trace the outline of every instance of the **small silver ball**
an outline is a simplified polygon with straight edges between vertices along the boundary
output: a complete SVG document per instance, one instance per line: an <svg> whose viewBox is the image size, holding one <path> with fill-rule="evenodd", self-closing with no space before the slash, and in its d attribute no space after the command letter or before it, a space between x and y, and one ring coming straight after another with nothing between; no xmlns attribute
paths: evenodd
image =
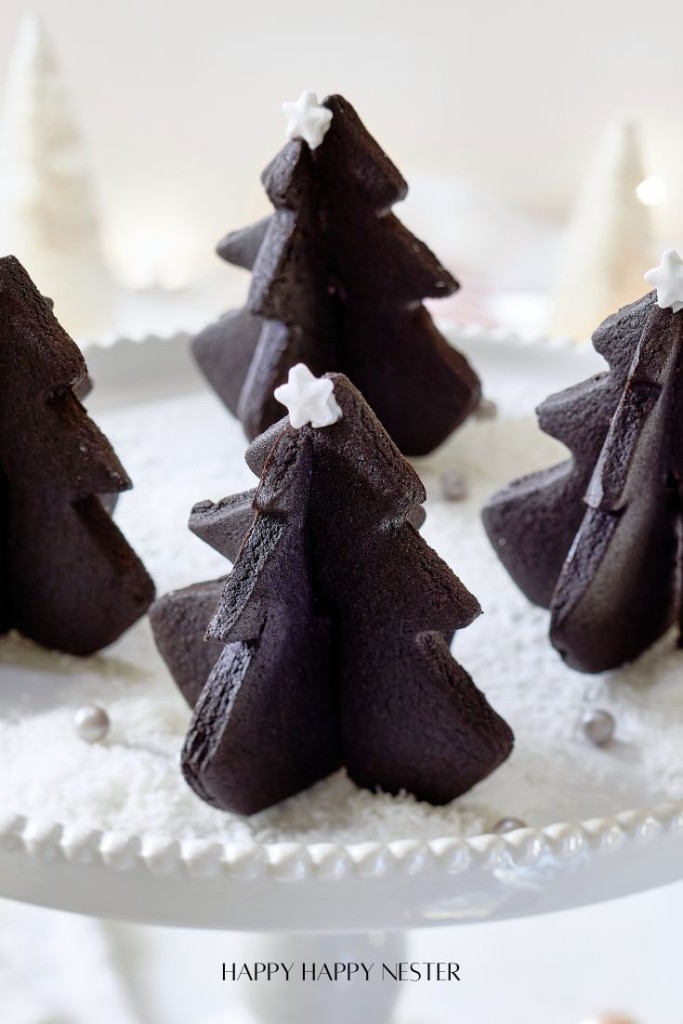
<svg viewBox="0 0 683 1024"><path fill-rule="evenodd" d="M107 735L111 726L109 715L102 707L95 705L89 705L79 708L74 714L74 725L77 735L84 741L92 744L102 741Z"/></svg>
<svg viewBox="0 0 683 1024"><path fill-rule="evenodd" d="M508 817L500 820L493 826L493 832L497 834L504 834L512 832L518 829L526 828L527 826L525 822L520 819L513 817Z"/></svg>
<svg viewBox="0 0 683 1024"><path fill-rule="evenodd" d="M493 400L483 397L473 413L475 419L480 420L491 420L496 418L498 414L498 408L496 404Z"/></svg>
<svg viewBox="0 0 683 1024"><path fill-rule="evenodd" d="M604 746L611 742L614 737L616 726L615 717L609 712L602 709L591 709L584 712L581 722L581 726L585 737L593 744L597 746Z"/></svg>
<svg viewBox="0 0 683 1024"><path fill-rule="evenodd" d="M443 498L449 501L462 501L468 496L469 490L467 479L460 469L454 468L441 474L440 481L441 490Z"/></svg>

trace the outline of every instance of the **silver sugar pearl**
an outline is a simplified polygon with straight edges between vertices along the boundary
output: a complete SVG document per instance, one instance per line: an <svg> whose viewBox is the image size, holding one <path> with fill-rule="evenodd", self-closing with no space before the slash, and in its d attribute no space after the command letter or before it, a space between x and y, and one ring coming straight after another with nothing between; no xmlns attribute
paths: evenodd
<svg viewBox="0 0 683 1024"><path fill-rule="evenodd" d="M604 746L611 742L614 737L616 726L615 717L609 712L602 709L591 709L584 712L581 721L582 730L587 740L596 746Z"/></svg>
<svg viewBox="0 0 683 1024"><path fill-rule="evenodd" d="M507 817L498 821L493 828L493 832L497 834L504 834L512 832L518 829L526 828L527 826L525 822L520 819L513 817Z"/></svg>
<svg viewBox="0 0 683 1024"><path fill-rule="evenodd" d="M473 413L474 418L478 420L491 420L496 418L498 414L498 408L496 404L493 400L483 397Z"/></svg>
<svg viewBox="0 0 683 1024"><path fill-rule="evenodd" d="M467 478L460 469L453 468L441 474L440 479L441 490L443 498L449 501L461 501L468 497L469 489Z"/></svg>
<svg viewBox="0 0 683 1024"><path fill-rule="evenodd" d="M88 743L92 744L100 742L107 736L111 723L108 713L101 707L96 705L86 705L76 711L74 717L74 727L79 738Z"/></svg>

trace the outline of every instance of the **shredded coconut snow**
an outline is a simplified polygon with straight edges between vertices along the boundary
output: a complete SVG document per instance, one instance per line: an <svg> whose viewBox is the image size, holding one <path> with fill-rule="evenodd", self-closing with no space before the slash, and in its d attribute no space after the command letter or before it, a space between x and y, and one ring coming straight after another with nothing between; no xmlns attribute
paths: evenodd
<svg viewBox="0 0 683 1024"><path fill-rule="evenodd" d="M438 453L416 464L428 490L425 536L480 600L485 614L455 638L454 652L516 732L516 749L508 762L471 792L445 808L434 808L406 796L375 795L358 789L341 772L283 804L248 819L214 810L197 799L182 779L177 762L190 714L155 649L146 620L100 656L82 660L43 651L13 635L0 641L0 808L61 822L178 837L212 837L229 841L362 841L478 834L503 817L514 816L534 825L594 816L683 796L683 656L668 637L633 666L592 678L568 670L547 640L547 613L530 605L510 581L487 542L478 518L482 500L504 482L562 457L562 449L528 420L471 422ZM194 394L104 413L98 417L137 486L121 498L115 517L156 578L159 592L226 573L226 562L186 529L189 510L198 499L215 499L253 485L254 479L244 463L242 430L211 394ZM111 716L112 730L104 743L89 745L78 738L73 727L74 710L86 703L102 704ZM581 713L588 707L606 708L617 718L617 739L604 750L591 746L580 731ZM455 467L467 475L470 495L457 505L442 498L440 475Z"/></svg>

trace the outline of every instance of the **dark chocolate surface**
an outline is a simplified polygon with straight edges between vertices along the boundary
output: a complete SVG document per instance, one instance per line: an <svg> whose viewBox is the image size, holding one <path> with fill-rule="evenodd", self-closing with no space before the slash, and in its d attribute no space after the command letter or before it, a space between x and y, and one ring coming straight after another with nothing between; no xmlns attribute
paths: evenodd
<svg viewBox="0 0 683 1024"><path fill-rule="evenodd" d="M541 428L567 445L572 457L568 462L515 482L493 496L482 512L485 528L504 565L529 599L551 610L550 640L572 668L592 673L614 668L637 657L681 617L681 446L683 335L681 315L659 309L653 292L605 320L593 335L594 346L608 360L610 371L549 398L538 410Z"/></svg>
<svg viewBox="0 0 683 1024"><path fill-rule="evenodd" d="M206 641L205 636L207 624L210 620L221 597L225 584L225 577L217 580L199 583L165 595L154 602L149 611L151 623L157 646L162 656L171 669L175 681L189 705L194 707L207 679L222 651L222 645Z"/></svg>
<svg viewBox="0 0 683 1024"><path fill-rule="evenodd" d="M263 173L263 183L275 210L272 216L226 237L217 249L226 261L253 271L247 306L210 326L194 339L193 350L201 369L230 410L241 419L248 438L255 438L281 418L283 409L272 396L293 365L303 361L316 376L328 371L342 371L359 388L401 450L408 455L424 455L438 446L474 410L481 397L480 382L464 356L448 345L422 304L422 299L451 295L459 286L428 248L405 228L389 209L408 192L405 181L342 96L330 96L323 102L334 115L321 145L313 152L301 139L289 142Z"/></svg>
<svg viewBox="0 0 683 1024"><path fill-rule="evenodd" d="M109 644L144 613L154 596L153 584L143 566L110 517L114 495L132 486L111 446L86 413L76 393L84 394L88 379L83 355L55 318L49 302L42 297L19 262L10 255L0 260L0 632L15 629L40 644L73 654L88 655Z"/></svg>
<svg viewBox="0 0 683 1024"><path fill-rule="evenodd" d="M244 495L222 505L229 510L251 508L254 519L205 633L212 643L225 645L197 701L182 760L186 778L201 797L215 806L251 814L296 792L344 765L358 785L397 793L403 789L433 803L447 803L485 777L511 753L513 733L450 654L448 638L480 614L478 603L410 523L425 499L424 487L356 388L341 374L330 374L344 416L330 427L292 429L287 417L251 446L247 460L261 478L251 503ZM200 654L191 683L191 654L199 633L196 614L184 612L195 596L190 588L162 599L171 607L152 617L158 644L186 695L206 679L206 661ZM206 518L205 538L221 551L222 516L211 503L201 503L192 515Z"/></svg>

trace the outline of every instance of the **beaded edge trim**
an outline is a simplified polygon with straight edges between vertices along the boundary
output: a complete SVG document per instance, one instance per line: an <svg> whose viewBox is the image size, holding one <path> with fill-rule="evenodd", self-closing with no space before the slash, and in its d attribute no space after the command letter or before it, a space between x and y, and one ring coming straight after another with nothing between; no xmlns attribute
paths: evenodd
<svg viewBox="0 0 683 1024"><path fill-rule="evenodd" d="M683 833L683 800L647 809L620 812L614 816L591 819L578 823L558 823L538 829L524 827L505 835L485 834L469 838L447 838L347 844L327 843L227 843L210 839L180 839L151 835L137 835L31 819L20 814L0 813L0 851L22 854L43 863L62 861L123 871L142 868L156 875L171 875L181 872L194 878L214 879L219 876L248 880L267 877L280 881L342 881L351 877L378 878L394 872L411 877L433 870L454 876L475 868L494 874L505 869L527 870L547 858L560 863L576 862L598 853L611 853L629 843L652 843L666 834Z"/></svg>

